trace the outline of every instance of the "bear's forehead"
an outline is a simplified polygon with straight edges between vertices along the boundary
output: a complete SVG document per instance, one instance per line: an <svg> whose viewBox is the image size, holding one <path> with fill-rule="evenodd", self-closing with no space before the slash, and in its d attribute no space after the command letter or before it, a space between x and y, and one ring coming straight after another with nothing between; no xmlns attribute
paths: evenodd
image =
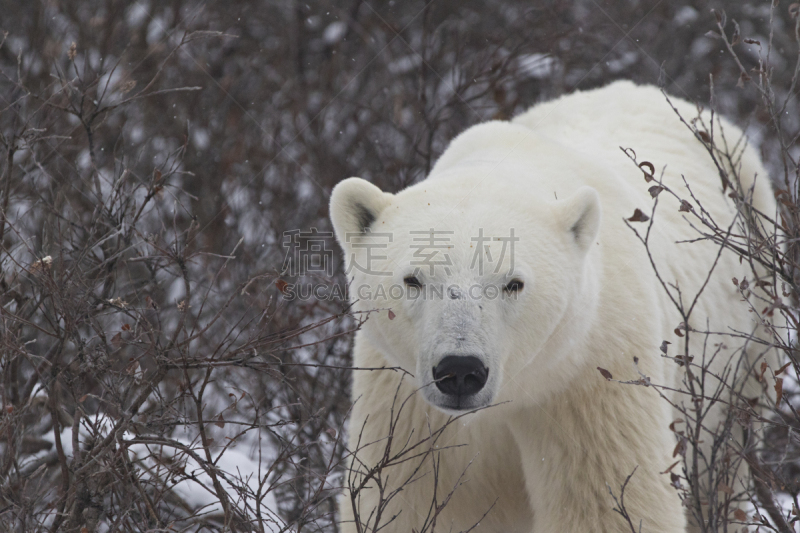
<svg viewBox="0 0 800 533"><path fill-rule="evenodd" d="M541 239L533 237L530 225L523 227L521 216L518 225L516 217L497 217L493 209L468 209L453 205L427 206L423 207L415 206L407 210L390 207L396 213L378 219L372 229L373 257L383 256L383 260L395 264L403 270L416 266L426 268L435 265L437 270L442 266L454 273L463 269L485 268L489 273L515 263L517 258L527 257L539 247L533 244Z"/></svg>
<svg viewBox="0 0 800 533"><path fill-rule="evenodd" d="M438 198L416 195L412 197L398 198L380 214L373 227L373 231L387 231L395 233L397 238L408 237L418 238L421 233L448 233L459 239L474 237L478 238L482 235L499 237L514 232L529 231L533 227L539 227L546 222L546 217L537 216L535 208L514 205L513 202L485 201L469 197L442 197Z"/></svg>

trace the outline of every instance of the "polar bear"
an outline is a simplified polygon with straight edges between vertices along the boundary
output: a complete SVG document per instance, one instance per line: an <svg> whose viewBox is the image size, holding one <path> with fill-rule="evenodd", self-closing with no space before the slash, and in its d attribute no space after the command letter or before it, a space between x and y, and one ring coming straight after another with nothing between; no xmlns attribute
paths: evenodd
<svg viewBox="0 0 800 533"><path fill-rule="evenodd" d="M606 381L598 367L620 380L648 379L680 389L686 372L658 349L665 340L678 346L680 317L657 279L647 253L625 221L638 209L649 215L654 202L641 171L619 147L629 147L663 173L663 183L689 197L681 175L686 177L694 196L721 227L727 227L737 212L704 145L674 111L689 121L698 115L697 107L679 99L667 100L658 88L618 82L599 89L575 93L534 107L510 122L494 121L473 126L454 139L425 180L392 195L359 178L344 179L332 192L330 211L335 233L345 253L354 309L367 317L354 341L354 362L355 370L352 395L354 405L349 426L350 465L340 503L344 531L417 531L554 532L630 532L610 498L636 469L625 490L625 506L634 524L649 532L682 532L688 527L685 510L666 470L672 462L677 439L669 427L676 413L653 388ZM651 257L665 282L678 286L687 297L698 292L716 259L719 248L707 242L677 244L697 237L674 198L662 198L649 237ZM753 274L726 250L722 255L692 314L692 326L713 331L753 331L755 322L730 279ZM776 210L767 176L755 151L747 146L741 153L739 172L744 190L752 191L754 205L766 214ZM735 127L723 122L727 140L741 135Z"/></svg>

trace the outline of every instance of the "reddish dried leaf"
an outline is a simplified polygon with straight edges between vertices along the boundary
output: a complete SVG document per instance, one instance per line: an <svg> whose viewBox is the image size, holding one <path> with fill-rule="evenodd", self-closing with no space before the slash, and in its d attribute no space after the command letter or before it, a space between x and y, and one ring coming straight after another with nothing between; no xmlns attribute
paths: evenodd
<svg viewBox="0 0 800 533"><path fill-rule="evenodd" d="M751 80L752 79L747 73L743 72L742 72L737 82L737 87L741 88L742 86L743 88L746 82Z"/></svg>
<svg viewBox="0 0 800 533"><path fill-rule="evenodd" d="M741 522L745 522L747 521L747 517L746 513L742 510L737 508L733 512L734 518L739 521Z"/></svg>
<svg viewBox="0 0 800 533"><path fill-rule="evenodd" d="M118 332L112 337L111 342L114 347L117 348L120 346L121 342L121 332Z"/></svg>
<svg viewBox="0 0 800 533"><path fill-rule="evenodd" d="M680 337L684 337L684 335L680 330L680 328L675 328L674 331L675 334Z"/></svg>
<svg viewBox="0 0 800 533"><path fill-rule="evenodd" d="M649 221L650 217L644 214L640 209L636 208L632 216L626 220L633 222L644 222Z"/></svg>
<svg viewBox="0 0 800 533"><path fill-rule="evenodd" d="M665 340L664 340L660 346L660 350L665 354L667 353L668 347L671 343Z"/></svg>
<svg viewBox="0 0 800 533"><path fill-rule="evenodd" d="M389 311L388 309L388 316L389 320L393 320L396 316L394 312L390 309Z"/></svg>
<svg viewBox="0 0 800 533"><path fill-rule="evenodd" d="M686 438L682 437L677 443L673 451L673 458L679 456L685 456L686 452L687 446Z"/></svg>
<svg viewBox="0 0 800 533"><path fill-rule="evenodd" d="M651 186L648 190L648 191L653 199L654 198L658 196L664 189L665 188L659 185L653 185L655 186Z"/></svg>
<svg viewBox="0 0 800 533"><path fill-rule="evenodd" d="M87 398L88 398L88 394L85 394L78 399L79 403L84 403Z"/></svg>
<svg viewBox="0 0 800 533"><path fill-rule="evenodd" d="M612 380L613 378L611 373L607 370L600 367L597 367L597 369L606 380Z"/></svg>
<svg viewBox="0 0 800 533"><path fill-rule="evenodd" d="M217 427L222 428L225 426L225 421L222 414L220 413L217 420L214 422Z"/></svg>
<svg viewBox="0 0 800 533"><path fill-rule="evenodd" d="M121 329L124 331L128 331L132 328L131 327L130 325L126 323L127 324L123 324Z"/></svg>
<svg viewBox="0 0 800 533"><path fill-rule="evenodd" d="M665 471L659 473L662 474L670 473L672 469L680 463L680 461L676 461L665 470Z"/></svg>
<svg viewBox="0 0 800 533"><path fill-rule="evenodd" d="M654 180L654 174L655 168L653 164L647 161L644 161L637 166L643 171L645 180L649 183Z"/></svg>
<svg viewBox="0 0 800 533"><path fill-rule="evenodd" d="M776 406L777 408L780 404L782 397L782 388L783 378L777 378L774 387L774 389L776 393Z"/></svg>
<svg viewBox="0 0 800 533"><path fill-rule="evenodd" d="M698 136L706 143L711 143L711 137L704 131L698 131Z"/></svg>
<svg viewBox="0 0 800 533"><path fill-rule="evenodd" d="M747 44L752 44L759 45L761 44L760 41L753 39L747 38L742 41Z"/></svg>
<svg viewBox="0 0 800 533"><path fill-rule="evenodd" d="M679 418L674 420L674 421L670 423L669 428L672 432L678 433L682 433L675 430L675 425L679 423L683 423L684 421L683 419Z"/></svg>
<svg viewBox="0 0 800 533"><path fill-rule="evenodd" d="M689 212L693 210L693 208L691 204L687 201L682 199L681 202L679 209L680 212Z"/></svg>
<svg viewBox="0 0 800 533"><path fill-rule="evenodd" d="M275 285L281 293L285 293L286 288L288 287L288 283L282 279L278 279L277 281L276 279Z"/></svg>
<svg viewBox="0 0 800 533"><path fill-rule="evenodd" d="M717 489L719 492L723 492L727 494L731 495L734 493L733 489L723 482L720 481L718 485Z"/></svg>
<svg viewBox="0 0 800 533"><path fill-rule="evenodd" d="M732 278L732 283L737 287L739 286L739 282L737 278L735 277Z"/></svg>
<svg viewBox="0 0 800 533"><path fill-rule="evenodd" d="M776 377L777 376L784 372L788 367L792 365L792 362L790 361L784 365L779 369L775 372Z"/></svg>
<svg viewBox="0 0 800 533"><path fill-rule="evenodd" d="M676 474L674 473L670 473L671 486L672 486L677 489L681 489L680 477Z"/></svg>

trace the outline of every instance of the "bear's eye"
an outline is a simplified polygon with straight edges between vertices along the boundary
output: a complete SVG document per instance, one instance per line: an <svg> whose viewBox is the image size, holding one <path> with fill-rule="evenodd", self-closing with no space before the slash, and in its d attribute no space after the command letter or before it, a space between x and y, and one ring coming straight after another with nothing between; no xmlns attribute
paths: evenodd
<svg viewBox="0 0 800 533"><path fill-rule="evenodd" d="M524 283L520 280L515 279L506 284L503 289L505 291L511 293L517 292L523 289Z"/></svg>
<svg viewBox="0 0 800 533"><path fill-rule="evenodd" d="M415 276L409 276L404 278L404 283L408 286L412 287L421 288L422 284L419 279Z"/></svg>

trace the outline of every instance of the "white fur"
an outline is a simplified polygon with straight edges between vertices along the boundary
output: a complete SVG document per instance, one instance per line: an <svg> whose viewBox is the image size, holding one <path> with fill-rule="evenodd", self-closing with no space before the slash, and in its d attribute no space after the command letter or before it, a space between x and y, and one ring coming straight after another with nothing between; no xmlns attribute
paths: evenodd
<svg viewBox="0 0 800 533"><path fill-rule="evenodd" d="M355 371L349 449L360 447L349 479L356 483L384 456L392 413L398 419L392 435L392 453L421 440L453 416L433 382L432 369L445 354L475 354L489 369L489 380L473 407L500 404L466 416L450 426L436 443L441 450L423 460L406 460L382 472L386 495L410 478L415 479L382 510L384 523L398 515L383 531L418 532L430 517L435 482L439 504L452 489L456 490L437 518L439 531L464 531L480 520L479 532L577 532L626 530L608 493L608 485L617 493L626 476L638 467L626 491L626 506L636 524L641 518L644 532L678 532L686 530L684 510L664 471L673 461L674 436L668 427L675 414L652 388L606 382L596 369L601 366L623 381L639 379L633 363L654 382L679 387L685 373L672 361L660 356L659 345L665 340L681 345L674 331L681 319L657 282L644 249L623 221L638 208L649 215L653 202L641 173L618 147L633 147L640 160L652 161L668 186L688 197L680 175L687 178L696 197L723 228L735 214L733 202L723 194L719 176L704 147L679 120L658 89L619 82L601 89L577 93L535 107L510 122L490 122L474 126L454 139L427 179L392 196L355 177L344 181L333 190L330 216L349 261L365 261L365 249L353 244L371 240L387 245L374 251L374 270L392 272L387 276L351 272L353 295L355 310L374 311L355 338L355 367L400 367L415 377L391 371ZM715 259L717 248L707 243L675 244L697 236L678 211L678 202L663 195L655 219L650 246L662 277L693 298ZM751 331L755 326L730 279L749 274L732 254L725 252L693 315L694 327ZM512 277L525 283L517 298L393 298L388 289L415 273L427 285L503 287ZM514 273L488 271L479 276L471 265L475 235L506 236L515 228ZM440 264L430 276L427 268L414 267L411 231L450 230L448 274ZM746 148L741 159L741 175L747 189L756 174L755 205L768 214L775 210L768 179L754 150ZM362 521L374 520L379 481L371 479L356 503ZM359 215L366 208L375 218L371 231L392 233L392 241L359 235ZM340 501L344 532L356 531L347 490ZM672 100L687 121L698 115L695 107L683 101ZM742 134L724 122L729 142ZM733 339L724 339L729 346L720 361L737 349Z"/></svg>

